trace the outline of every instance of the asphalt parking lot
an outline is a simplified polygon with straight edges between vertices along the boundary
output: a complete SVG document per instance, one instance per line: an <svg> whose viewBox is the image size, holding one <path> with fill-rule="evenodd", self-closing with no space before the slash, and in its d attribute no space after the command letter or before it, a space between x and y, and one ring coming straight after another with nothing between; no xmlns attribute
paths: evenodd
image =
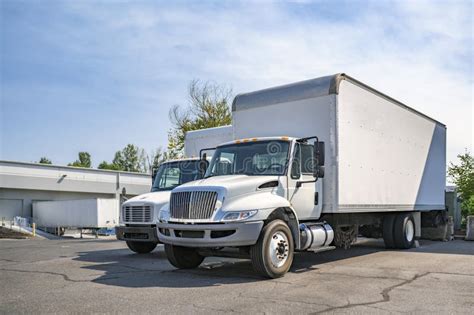
<svg viewBox="0 0 474 315"><path fill-rule="evenodd" d="M250 262L243 260L216 258L207 258L199 269L191 270L176 270L168 263L161 245L152 253L144 255L132 254L123 243L115 240L75 239L53 240L0 240L0 313L65 313L74 312L117 313L222 313L232 312L255 313L378 313L414 312L419 313L471 313L474 308L474 243L459 240L451 242L436 242L422 241L420 247L405 251L393 251L385 250L381 241L362 241L349 250L338 250L316 254L312 253L300 253L296 255L292 270L285 277L274 280L263 280L253 272Z"/></svg>

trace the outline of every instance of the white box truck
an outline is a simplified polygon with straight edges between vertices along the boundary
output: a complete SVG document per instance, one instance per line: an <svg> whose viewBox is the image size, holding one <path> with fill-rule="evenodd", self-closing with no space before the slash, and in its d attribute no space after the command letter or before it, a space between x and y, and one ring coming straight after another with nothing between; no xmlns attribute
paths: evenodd
<svg viewBox="0 0 474 315"><path fill-rule="evenodd" d="M226 126L222 127L210 128L188 132L185 136L185 150L186 158L169 161L162 163L154 173L152 177L152 185L151 192L134 197L128 200L122 204L120 214L120 225L116 227L116 233L117 239L125 241L128 247L133 251L137 253L149 253L156 247L159 241L156 232L156 222L159 209L165 204L169 202L169 197L172 189L187 182L202 178L207 167L209 161L202 161L198 158L200 150L214 147L224 141L228 141L233 139L232 126Z"/></svg>
<svg viewBox="0 0 474 315"><path fill-rule="evenodd" d="M413 246L415 239L420 236L421 214L429 218L436 217L446 212L444 203L446 134L445 125L344 74L339 74L239 95L234 99L232 111L235 140L218 146L203 179L180 186L172 191L169 204L162 208L157 226L159 239L164 243L169 262L180 269L197 267L207 255L250 258L257 272L269 278L280 277L288 271L292 263L294 251L319 251L331 249L335 246L348 248L359 233L371 237L383 236L386 247L404 249Z"/></svg>

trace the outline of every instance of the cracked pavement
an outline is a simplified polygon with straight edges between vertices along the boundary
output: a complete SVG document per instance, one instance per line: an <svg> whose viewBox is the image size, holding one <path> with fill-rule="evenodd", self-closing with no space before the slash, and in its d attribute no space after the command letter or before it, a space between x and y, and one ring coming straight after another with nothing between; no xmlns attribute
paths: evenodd
<svg viewBox="0 0 474 315"><path fill-rule="evenodd" d="M223 258L207 258L200 268L192 270L176 270L167 262L162 245L150 254L140 255L131 253L124 243L114 240L96 239L30 240L0 240L0 313L153 313L302 313L320 314L339 313L444 313L471 314L474 307L474 242L457 241L449 242L421 241L421 247L403 251L385 250L381 240L362 240L349 250L338 250L320 253L296 253L292 269L285 277L274 280L261 279L253 271L249 261Z"/></svg>

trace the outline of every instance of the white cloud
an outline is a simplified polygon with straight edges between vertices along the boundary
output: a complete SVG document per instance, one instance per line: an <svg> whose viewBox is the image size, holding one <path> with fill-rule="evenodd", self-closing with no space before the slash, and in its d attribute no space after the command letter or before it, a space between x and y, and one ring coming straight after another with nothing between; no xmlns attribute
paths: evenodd
<svg viewBox="0 0 474 315"><path fill-rule="evenodd" d="M197 10L182 7L150 10L133 10L129 17L127 27L134 26L141 32L132 45L145 51L148 46L155 56L154 62L175 80L189 80L191 75L233 84L237 93L333 73L344 71L431 116L447 124L448 128L448 159L451 160L466 147L472 150L473 135L472 130L472 61L466 59L472 56L472 7L469 2L456 3L403 1L384 8L376 7L360 12L358 18L336 22L316 15L311 19L302 19L285 11L285 6L271 4L243 6L221 10L205 8ZM168 67L163 63L166 59L172 64Z"/></svg>
<svg viewBox="0 0 474 315"><path fill-rule="evenodd" d="M465 148L473 149L473 121L472 30L473 18L471 2L415 1L352 3L353 11L340 4L302 1L298 3L250 2L217 4L194 2L183 5L148 2L136 4L95 5L88 2L71 2L67 4L68 13L80 16L87 22L78 30L76 25L61 30L60 37L73 39L66 42L70 49L104 66L103 71L96 80L112 79L117 81L122 91L144 116L155 116L160 123L156 125L156 137L140 144L151 148L157 146L156 140L164 145L169 124L165 114L171 104L184 103L186 84L193 78L207 79L233 85L234 91L238 93L340 72L345 72L448 125L448 161ZM49 31L49 37L59 36Z"/></svg>

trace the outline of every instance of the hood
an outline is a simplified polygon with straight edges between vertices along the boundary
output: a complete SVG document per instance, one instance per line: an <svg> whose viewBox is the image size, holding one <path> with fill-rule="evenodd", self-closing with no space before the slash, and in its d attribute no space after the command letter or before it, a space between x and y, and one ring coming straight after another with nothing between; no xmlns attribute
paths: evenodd
<svg viewBox="0 0 474 315"><path fill-rule="evenodd" d="M186 183L174 189L173 191L182 191L199 190L201 189L223 191L226 198L230 198L247 193L255 192L260 185L273 181L278 181L279 176L259 176L237 175L227 175L225 176L216 176Z"/></svg>
<svg viewBox="0 0 474 315"><path fill-rule="evenodd" d="M160 191L156 192L152 192L133 197L124 202L124 205L131 204L149 203L158 204L164 204L168 202L170 197L171 191Z"/></svg>

